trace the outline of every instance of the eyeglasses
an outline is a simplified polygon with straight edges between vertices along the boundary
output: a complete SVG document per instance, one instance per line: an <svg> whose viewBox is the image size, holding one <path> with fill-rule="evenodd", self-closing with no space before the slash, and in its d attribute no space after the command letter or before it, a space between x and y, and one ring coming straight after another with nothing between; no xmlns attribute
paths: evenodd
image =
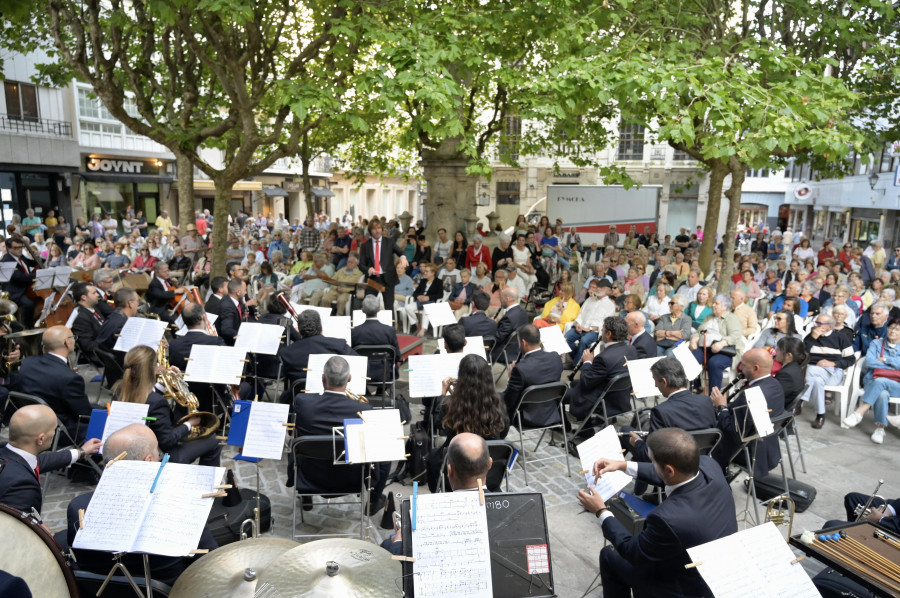
<svg viewBox="0 0 900 598"><path fill-rule="evenodd" d="M816 320L815 323L816 326L830 326L831 324L831 322L824 322Z"/></svg>

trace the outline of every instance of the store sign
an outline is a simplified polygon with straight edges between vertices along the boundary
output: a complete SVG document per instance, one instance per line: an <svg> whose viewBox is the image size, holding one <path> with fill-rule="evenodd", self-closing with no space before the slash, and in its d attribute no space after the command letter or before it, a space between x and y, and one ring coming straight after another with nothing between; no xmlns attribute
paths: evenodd
<svg viewBox="0 0 900 598"><path fill-rule="evenodd" d="M125 174L159 174L160 167L156 161L99 158L93 157L88 157L84 160L87 171L94 172Z"/></svg>
<svg viewBox="0 0 900 598"><path fill-rule="evenodd" d="M580 171L578 172L561 172L553 174L553 178L569 178L576 179L580 177Z"/></svg>
<svg viewBox="0 0 900 598"><path fill-rule="evenodd" d="M302 183L298 181L284 181L283 186L284 190L288 192L302 192Z"/></svg>
<svg viewBox="0 0 900 598"><path fill-rule="evenodd" d="M813 203L813 191L811 187L804 183L802 183L795 187L792 193L793 198L797 203L808 204Z"/></svg>

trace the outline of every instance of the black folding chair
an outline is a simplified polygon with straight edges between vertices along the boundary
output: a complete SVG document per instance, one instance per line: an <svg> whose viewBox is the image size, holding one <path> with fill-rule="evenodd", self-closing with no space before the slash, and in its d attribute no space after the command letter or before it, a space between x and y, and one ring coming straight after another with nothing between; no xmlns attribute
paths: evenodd
<svg viewBox="0 0 900 598"><path fill-rule="evenodd" d="M95 402L98 402L105 382L105 389L110 390L115 383L123 377L124 373L123 367L119 362L115 355L98 347L94 349L95 355L103 366L101 376L101 380L98 386L98 394Z"/></svg>
<svg viewBox="0 0 900 598"><path fill-rule="evenodd" d="M697 444L701 455L710 455L718 444L722 437L722 431L717 428L706 428L686 432L692 436Z"/></svg>
<svg viewBox="0 0 900 598"><path fill-rule="evenodd" d="M491 336L482 337L488 362L491 365L493 365L493 359L492 354L493 350L496 345L497 339Z"/></svg>
<svg viewBox="0 0 900 598"><path fill-rule="evenodd" d="M582 422L573 434L573 438L577 438L582 430L591 420L599 408L602 412L602 416L604 424L608 424L610 415L608 413L605 398L611 393L624 391L632 389L630 378L628 373L622 373L612 378L609 382L604 390L600 394L589 411L584 418ZM633 396L631 397L632 409L619 413L611 414L614 416L636 412Z"/></svg>
<svg viewBox="0 0 900 598"><path fill-rule="evenodd" d="M502 359L504 367L495 380L495 385L501 379L504 373L508 372L510 364L507 353L507 349L510 345L517 346L518 340L518 331L514 331L503 345L502 350L498 358L497 363Z"/></svg>
<svg viewBox="0 0 900 598"><path fill-rule="evenodd" d="M492 462L484 482L489 492L502 492L501 485L505 481L505 491L509 492L509 474L510 462L516 450L511 442L504 440L488 440L486 442ZM444 455L438 487L438 492L444 492L449 488L447 480L448 450Z"/></svg>
<svg viewBox="0 0 900 598"><path fill-rule="evenodd" d="M803 396L808 388L807 383L791 403L785 405L785 412L790 414L792 420L789 425L785 426L782 430L780 437L784 442L788 458L792 478L796 480L795 469L795 461L799 459L803 473L807 473L802 447L799 436L799 430L793 410L800 396ZM792 434L795 438L797 446L798 457L795 459L792 454L790 438Z"/></svg>
<svg viewBox="0 0 900 598"><path fill-rule="evenodd" d="M566 460L567 474L571 477L571 472L567 447L568 443L565 426L565 410L563 404L563 400L568 389L568 384L563 382L552 383L530 386L524 390L513 416L519 433L520 452L526 485L528 485L527 476L527 460L524 445L523 432L528 431L535 431L539 430L542 432L534 450L537 450L547 430L560 429L563 435L563 452ZM524 405L535 405L550 402L555 402L560 415L559 423L543 426L527 426L523 424L521 411ZM549 457L539 460L533 460L535 463L553 458Z"/></svg>
<svg viewBox="0 0 900 598"><path fill-rule="evenodd" d="M396 393L396 367L399 357L395 349L392 345L360 345L352 348L359 354L367 357L369 365L375 364L381 367L381 382L371 382L378 388L380 388L381 406L383 408L387 407L385 398L387 387L390 387L390 406L393 406L393 400Z"/></svg>

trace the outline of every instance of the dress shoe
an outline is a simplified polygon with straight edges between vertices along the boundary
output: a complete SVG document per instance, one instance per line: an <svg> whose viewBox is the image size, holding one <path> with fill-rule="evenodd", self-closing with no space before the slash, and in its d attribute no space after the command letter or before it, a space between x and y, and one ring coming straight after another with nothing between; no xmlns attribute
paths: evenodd
<svg viewBox="0 0 900 598"><path fill-rule="evenodd" d="M812 428L817 429L821 429L825 422L825 414L817 414L816 419L811 423Z"/></svg>
<svg viewBox="0 0 900 598"><path fill-rule="evenodd" d="M301 498L302 510L307 512L313 510L313 502L311 496L302 496Z"/></svg>
<svg viewBox="0 0 900 598"><path fill-rule="evenodd" d="M799 400L797 404L794 408L793 413L796 416L800 416L802 413L802 408L803 402Z"/></svg>
<svg viewBox="0 0 900 598"><path fill-rule="evenodd" d="M725 476L726 482L730 484L740 473L740 469L727 469L725 472Z"/></svg>

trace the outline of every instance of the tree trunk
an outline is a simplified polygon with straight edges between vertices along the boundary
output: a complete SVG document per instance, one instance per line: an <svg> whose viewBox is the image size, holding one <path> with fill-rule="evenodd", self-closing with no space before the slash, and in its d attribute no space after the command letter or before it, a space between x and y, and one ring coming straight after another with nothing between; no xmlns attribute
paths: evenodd
<svg viewBox="0 0 900 598"><path fill-rule="evenodd" d="M193 176L193 165L190 159L185 154L175 151L178 176L177 182L178 204L178 222L179 230L182 236L187 235L187 226L194 223L194 199Z"/></svg>
<svg viewBox="0 0 900 598"><path fill-rule="evenodd" d="M730 157L728 164L728 168L732 177L731 185L724 195L729 199L729 210L726 222L726 229L724 234L723 263L722 275L718 283L718 293L730 293L734 262L733 257L735 247L737 222L740 211L742 185L745 179L746 165L742 163L735 157Z"/></svg>
<svg viewBox="0 0 900 598"><path fill-rule="evenodd" d="M228 220L232 189L238 179L219 177L214 180L215 188L215 194L213 215L215 223L212 232L211 276L226 276L226 252L229 227Z"/></svg>
<svg viewBox="0 0 900 598"><path fill-rule="evenodd" d="M449 239L453 239L456 231L466 231L466 218L470 218L476 214L478 177L467 174L466 169L470 162L458 151L459 139L447 139L437 150L422 150L421 161L427 186L427 191L423 207L429 240L433 244L438 241L437 231L441 228L447 229ZM468 241L471 245L471 234L466 233Z"/></svg>
<svg viewBox="0 0 900 598"><path fill-rule="evenodd" d="M307 217L311 217L316 212L311 190L311 182L309 172L310 160L302 154L300 156L302 167L302 181L304 198L307 211ZM303 222L305 226L306 220L304 217Z"/></svg>
<svg viewBox="0 0 900 598"><path fill-rule="evenodd" d="M700 248L699 263L705 274L711 271L714 252L716 245L716 234L720 214L722 191L725 178L729 172L728 165L717 158L707 163L710 168L710 181L708 195L706 216L703 229L703 240Z"/></svg>

